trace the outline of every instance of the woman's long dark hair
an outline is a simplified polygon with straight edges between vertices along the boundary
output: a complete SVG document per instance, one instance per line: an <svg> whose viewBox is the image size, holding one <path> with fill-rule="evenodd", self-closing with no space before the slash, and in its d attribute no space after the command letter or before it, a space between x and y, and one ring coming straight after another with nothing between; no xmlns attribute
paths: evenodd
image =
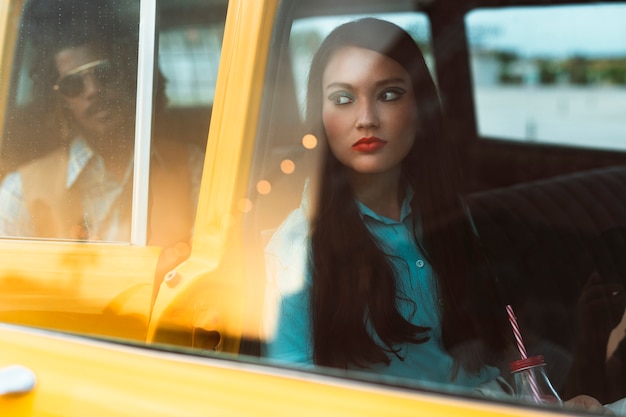
<svg viewBox="0 0 626 417"><path fill-rule="evenodd" d="M421 236L414 235L435 271L440 298L444 346L469 370L476 371L484 361L475 354L467 355L469 346L479 346L474 341L487 337L489 345L500 348L507 342L501 332L493 331L488 335L482 330L502 328L502 319L478 312L478 296L496 298L495 281L489 278L479 294L472 292L471 280L482 263L482 254L459 193L461 176L444 133L442 110L437 90L419 47L406 32L394 24L379 19L367 18L345 24L335 29L324 41L313 59L308 82L307 121L312 132L325 144L326 136L322 122L322 78L325 68L335 52L346 46L360 47L380 53L398 62L410 75L418 108L418 133L413 147L403 162L403 178L415 191L412 206L413 225L422 224ZM365 366L381 362L389 364L389 354L398 354L393 347L399 343L421 343L429 339L428 328L412 325L398 312L395 274L389 259L368 231L361 219L354 195L341 164L327 148L322 163L317 205L312 224L312 286L311 301L314 361L319 365L345 368L350 365ZM372 339L372 330L383 345Z"/></svg>

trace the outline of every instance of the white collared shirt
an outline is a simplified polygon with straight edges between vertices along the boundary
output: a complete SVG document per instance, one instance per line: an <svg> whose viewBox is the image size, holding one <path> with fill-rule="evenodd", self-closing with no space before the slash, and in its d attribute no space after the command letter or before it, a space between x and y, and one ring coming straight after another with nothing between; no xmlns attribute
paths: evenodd
<svg viewBox="0 0 626 417"><path fill-rule="evenodd" d="M132 176L133 168L132 158L129 159L129 164L121 181L115 178L106 168L102 156L98 154L81 138L76 138L70 143L67 171L66 190L77 186L82 198L81 202L87 231L90 236L97 236L97 240L112 241L118 236L119 220L122 213L128 208L120 197ZM0 236L25 237L35 237L33 222L23 195L22 179L18 170L8 174L0 187ZM193 208L197 205L204 154L198 149L188 151L192 185ZM152 151L155 163L162 163L162 157L153 147Z"/></svg>

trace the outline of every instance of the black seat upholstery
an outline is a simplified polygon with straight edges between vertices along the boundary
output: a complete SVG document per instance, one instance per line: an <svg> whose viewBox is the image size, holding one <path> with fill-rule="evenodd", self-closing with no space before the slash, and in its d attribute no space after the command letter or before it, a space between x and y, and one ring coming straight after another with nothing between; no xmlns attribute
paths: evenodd
<svg viewBox="0 0 626 417"><path fill-rule="evenodd" d="M567 354L573 354L576 336L580 330L577 302L585 285L593 273L597 272L604 282L619 282L626 285L626 167L618 166L573 174L469 195L468 203L492 267L497 273L504 301L513 305L528 340L529 350L545 348L547 344ZM559 383L564 383L568 372L556 371L562 373Z"/></svg>

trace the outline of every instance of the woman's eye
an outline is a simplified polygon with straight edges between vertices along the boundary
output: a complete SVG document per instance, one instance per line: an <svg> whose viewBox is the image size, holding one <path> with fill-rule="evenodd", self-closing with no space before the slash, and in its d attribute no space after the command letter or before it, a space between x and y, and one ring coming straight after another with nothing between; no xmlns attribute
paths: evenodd
<svg viewBox="0 0 626 417"><path fill-rule="evenodd" d="M331 94L328 98L336 105L340 105L347 104L354 101L353 97L350 95L344 92L338 92Z"/></svg>
<svg viewBox="0 0 626 417"><path fill-rule="evenodd" d="M394 89L390 89L383 91L380 95L380 100L383 101L394 101L400 98L406 91L400 88L392 88Z"/></svg>

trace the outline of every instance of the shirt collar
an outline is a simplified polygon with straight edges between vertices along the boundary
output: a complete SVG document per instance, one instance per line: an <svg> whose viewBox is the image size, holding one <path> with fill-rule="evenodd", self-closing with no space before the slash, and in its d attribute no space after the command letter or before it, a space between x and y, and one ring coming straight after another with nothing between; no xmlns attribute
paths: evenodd
<svg viewBox="0 0 626 417"><path fill-rule="evenodd" d="M391 224L398 223L398 222L394 220L376 213L364 204L357 200L355 200L360 211L361 217L368 217L383 223ZM404 222L406 218L410 216L412 212L411 206L411 202L414 196L414 191L410 185L406 189L404 199L401 208L400 218L400 222Z"/></svg>
<svg viewBox="0 0 626 417"><path fill-rule="evenodd" d="M70 145L67 173L66 188L68 189L74 185L80 175L85 169L90 160L96 156L94 150L81 138L79 137L74 139Z"/></svg>

